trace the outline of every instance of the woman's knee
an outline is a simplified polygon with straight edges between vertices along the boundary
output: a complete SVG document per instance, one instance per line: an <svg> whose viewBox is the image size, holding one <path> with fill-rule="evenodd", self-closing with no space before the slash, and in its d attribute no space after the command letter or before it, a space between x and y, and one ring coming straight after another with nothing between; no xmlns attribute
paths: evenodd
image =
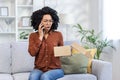
<svg viewBox="0 0 120 80"><path fill-rule="evenodd" d="M61 69L54 69L56 70L51 70L42 74L40 80L55 80L64 76L63 70Z"/></svg>
<svg viewBox="0 0 120 80"><path fill-rule="evenodd" d="M53 80L49 77L51 76L47 74L42 74L40 80Z"/></svg>
<svg viewBox="0 0 120 80"><path fill-rule="evenodd" d="M34 69L36 70L34 70L30 73L29 80L40 80L40 76L42 75L42 71L38 70Z"/></svg>

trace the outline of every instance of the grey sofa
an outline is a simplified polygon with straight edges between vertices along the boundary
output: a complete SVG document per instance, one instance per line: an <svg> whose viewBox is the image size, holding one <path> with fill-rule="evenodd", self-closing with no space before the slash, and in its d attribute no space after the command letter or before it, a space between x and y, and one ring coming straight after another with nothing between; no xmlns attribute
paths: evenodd
<svg viewBox="0 0 120 80"><path fill-rule="evenodd" d="M34 57L31 57L28 52L27 50L28 46L28 43L26 42L15 42L11 43L1 43L0 46L0 80L28 80L29 75L31 70L33 69L34 65ZM112 64L109 62L102 61L98 60L93 60L92 63L92 74L74 74L66 75L62 78L58 79L59 80L112 80Z"/></svg>

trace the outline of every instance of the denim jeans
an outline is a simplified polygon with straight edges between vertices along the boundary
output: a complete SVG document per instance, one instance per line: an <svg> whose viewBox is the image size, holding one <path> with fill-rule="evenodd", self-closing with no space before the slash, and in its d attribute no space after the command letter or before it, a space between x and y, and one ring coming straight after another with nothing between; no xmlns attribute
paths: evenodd
<svg viewBox="0 0 120 80"><path fill-rule="evenodd" d="M30 73L29 80L58 80L56 79L60 78L64 76L64 73L62 69L56 69L50 70L46 72L42 72L41 70L35 69Z"/></svg>

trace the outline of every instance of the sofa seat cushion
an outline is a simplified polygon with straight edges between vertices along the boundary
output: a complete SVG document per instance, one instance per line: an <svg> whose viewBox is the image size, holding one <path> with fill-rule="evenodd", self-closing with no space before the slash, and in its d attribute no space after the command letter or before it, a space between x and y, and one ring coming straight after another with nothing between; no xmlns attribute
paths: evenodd
<svg viewBox="0 0 120 80"><path fill-rule="evenodd" d="M30 73L31 72L26 72L28 73L19 73L13 74L13 76L14 80L28 80Z"/></svg>
<svg viewBox="0 0 120 80"><path fill-rule="evenodd" d="M95 75L89 74L69 74L71 75L66 75L63 77L56 80L97 80L97 77Z"/></svg>
<svg viewBox="0 0 120 80"><path fill-rule="evenodd" d="M11 74L0 74L0 80L13 80L13 76L12 78Z"/></svg>

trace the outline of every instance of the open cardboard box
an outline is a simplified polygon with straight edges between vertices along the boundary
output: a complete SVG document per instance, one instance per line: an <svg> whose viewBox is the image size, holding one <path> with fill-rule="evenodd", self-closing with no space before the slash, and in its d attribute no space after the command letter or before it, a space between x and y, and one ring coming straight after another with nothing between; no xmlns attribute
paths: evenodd
<svg viewBox="0 0 120 80"><path fill-rule="evenodd" d="M72 54L72 49L74 49L78 51L76 52L82 53L86 53L86 49L79 45L78 43L74 42L69 46L60 46L54 47L54 55L55 57L62 56L71 56Z"/></svg>
<svg viewBox="0 0 120 80"><path fill-rule="evenodd" d="M64 56L71 56L71 46L57 46L59 47L54 47L54 55L55 57Z"/></svg>

